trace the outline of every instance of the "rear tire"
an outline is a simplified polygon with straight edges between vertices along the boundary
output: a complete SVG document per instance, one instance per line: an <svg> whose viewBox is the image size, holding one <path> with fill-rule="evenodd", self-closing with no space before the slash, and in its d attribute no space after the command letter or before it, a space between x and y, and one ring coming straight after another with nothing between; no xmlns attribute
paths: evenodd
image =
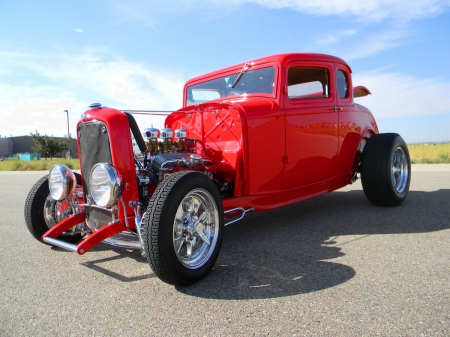
<svg viewBox="0 0 450 337"><path fill-rule="evenodd" d="M223 235L223 209L219 191L213 182L204 173L189 171L174 173L161 182L151 198L142 222L142 236L146 255L151 268L158 277L163 281L170 284L184 286L189 285L203 278L213 267L220 251Z"/></svg>
<svg viewBox="0 0 450 337"><path fill-rule="evenodd" d="M411 175L411 167L408 149L405 142L398 134L392 133L376 134L369 139L364 149L361 162L361 176L363 189L366 196L373 204L381 206L396 206L401 204L407 196L409 190Z"/></svg>

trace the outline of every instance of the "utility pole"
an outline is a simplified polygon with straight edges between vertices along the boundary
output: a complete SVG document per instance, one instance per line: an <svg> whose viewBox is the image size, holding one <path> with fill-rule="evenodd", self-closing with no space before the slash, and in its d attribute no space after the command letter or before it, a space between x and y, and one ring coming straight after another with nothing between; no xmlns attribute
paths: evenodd
<svg viewBox="0 0 450 337"><path fill-rule="evenodd" d="M63 110L66 112L67 118L67 135L69 138L69 123L68 110Z"/></svg>
<svg viewBox="0 0 450 337"><path fill-rule="evenodd" d="M68 157L71 158L70 147L70 138L69 127L69 123L68 110L63 110L66 112L67 120L67 136L69 140L68 147Z"/></svg>

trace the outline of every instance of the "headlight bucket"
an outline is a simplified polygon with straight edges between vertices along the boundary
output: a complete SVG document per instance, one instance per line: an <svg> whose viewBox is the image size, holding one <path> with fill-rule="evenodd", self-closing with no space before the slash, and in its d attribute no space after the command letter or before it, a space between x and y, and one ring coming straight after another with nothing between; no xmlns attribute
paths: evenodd
<svg viewBox="0 0 450 337"><path fill-rule="evenodd" d="M107 163L97 163L92 168L90 174L89 185L90 193L94 201L98 206L107 207L111 207L117 203L123 190L123 182L121 174L111 165Z"/></svg>
<svg viewBox="0 0 450 337"><path fill-rule="evenodd" d="M57 164L52 166L49 173L48 180L49 188L51 197L55 200L60 201L65 199L69 195L75 191L76 185L76 177L73 171L72 171L67 167L61 164Z"/></svg>

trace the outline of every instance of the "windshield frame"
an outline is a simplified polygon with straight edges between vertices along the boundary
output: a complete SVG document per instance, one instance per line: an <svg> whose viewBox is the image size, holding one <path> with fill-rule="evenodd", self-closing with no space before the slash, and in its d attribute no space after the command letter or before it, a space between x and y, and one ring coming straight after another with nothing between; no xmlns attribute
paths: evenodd
<svg viewBox="0 0 450 337"><path fill-rule="evenodd" d="M279 78L279 66L277 62L265 62L256 64L252 62L247 69L242 73L245 63L219 71L200 77L195 78L189 81L185 84L183 96L183 107L186 107L203 103L219 99L233 99L245 97L260 96L273 98L277 98L277 86ZM243 93L239 91L239 83L246 85L245 84L246 75L268 68L273 68L273 76L272 89L271 93L265 92L249 92ZM204 101L198 102L193 101L191 96L188 90L196 89L206 91L211 90L206 83L224 79L223 89L227 84L228 86L228 93L216 91L220 96L216 98ZM241 73L242 74L235 88L230 87ZM229 92L234 92L231 96ZM228 81L224 80L228 77Z"/></svg>

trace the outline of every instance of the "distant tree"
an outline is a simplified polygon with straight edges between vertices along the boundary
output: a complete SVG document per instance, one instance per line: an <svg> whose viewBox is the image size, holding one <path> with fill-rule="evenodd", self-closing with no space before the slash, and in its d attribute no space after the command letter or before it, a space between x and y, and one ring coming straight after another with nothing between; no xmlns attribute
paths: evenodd
<svg viewBox="0 0 450 337"><path fill-rule="evenodd" d="M31 136L35 145L32 148L35 153L41 154L42 157L51 159L54 155L67 149L68 145L70 142L70 136L58 142L53 136L40 135L37 130L35 134L31 133Z"/></svg>

